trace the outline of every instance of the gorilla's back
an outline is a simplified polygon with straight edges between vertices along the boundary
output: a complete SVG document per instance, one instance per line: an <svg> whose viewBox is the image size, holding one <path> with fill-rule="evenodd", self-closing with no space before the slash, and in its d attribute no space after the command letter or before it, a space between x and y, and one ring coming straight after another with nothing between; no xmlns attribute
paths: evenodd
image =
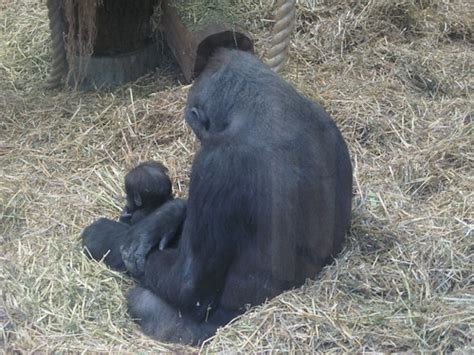
<svg viewBox="0 0 474 355"><path fill-rule="evenodd" d="M218 215L222 220L218 224L226 227L218 232L239 239L232 263L229 267L220 299L221 306L227 309L238 309L247 304L258 304L290 288L299 286L308 278L313 278L321 269L341 248L350 220L352 180L352 170L347 147L337 127L326 111L300 94L290 85L250 54L233 50L222 50L217 55L201 83L195 87L193 95L197 99L201 93L212 94L217 100L210 102L209 111L222 128L216 135L202 143L202 147L193 165L201 174L206 169L212 171L206 181L215 181L219 186L210 185L199 199L203 201L216 190L225 195L221 207L209 206L209 218ZM191 185L190 196L196 190ZM190 181L200 181L197 176Z"/></svg>
<svg viewBox="0 0 474 355"><path fill-rule="evenodd" d="M352 170L347 147L338 129L326 111L302 96L285 84L272 93L271 101L275 104L268 106L268 114L251 119L252 124L247 127L244 152L254 147L254 163L247 170L252 177L250 182L245 183L251 214L243 223L253 220L255 233L254 239L246 240L228 273L227 283L222 296L223 307L233 308L237 305L258 304L288 289L302 285L306 278L313 278L340 250L350 223L352 180ZM249 190L249 184L256 187Z"/></svg>

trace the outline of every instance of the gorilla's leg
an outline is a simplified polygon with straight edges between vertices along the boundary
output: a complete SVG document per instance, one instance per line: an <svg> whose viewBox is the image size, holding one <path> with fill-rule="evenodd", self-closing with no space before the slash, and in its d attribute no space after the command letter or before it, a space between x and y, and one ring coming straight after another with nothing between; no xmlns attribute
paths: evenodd
<svg viewBox="0 0 474 355"><path fill-rule="evenodd" d="M86 254L96 260L103 260L111 268L122 272L127 270L123 262L120 250L121 246L127 241L128 237L129 226L125 224L104 218L101 218L85 228L81 236L83 245L86 249Z"/></svg>
<svg viewBox="0 0 474 355"><path fill-rule="evenodd" d="M128 307L129 313L141 327L144 333L160 341L193 345L201 343L208 338L215 334L217 326L206 322L198 323L187 316L182 314L176 309L172 307L149 290L141 287L134 287L128 295Z"/></svg>

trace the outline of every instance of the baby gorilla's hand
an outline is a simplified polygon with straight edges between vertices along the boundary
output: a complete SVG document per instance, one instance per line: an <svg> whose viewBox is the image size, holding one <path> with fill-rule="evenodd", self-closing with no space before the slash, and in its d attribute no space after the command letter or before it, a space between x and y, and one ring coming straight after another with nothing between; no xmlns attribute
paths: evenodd
<svg viewBox="0 0 474 355"><path fill-rule="evenodd" d="M131 221L133 214L131 213L129 208L127 204L123 209L122 213L119 218L119 221L123 223L125 223L129 225L132 224Z"/></svg>

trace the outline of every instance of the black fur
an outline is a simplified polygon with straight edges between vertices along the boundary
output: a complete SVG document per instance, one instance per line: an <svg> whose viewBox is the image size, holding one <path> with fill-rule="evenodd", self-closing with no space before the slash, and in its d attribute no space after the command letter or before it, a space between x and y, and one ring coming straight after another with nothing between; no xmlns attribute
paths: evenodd
<svg viewBox="0 0 474 355"><path fill-rule="evenodd" d="M145 262L149 252L155 247L159 250L163 250L178 239L181 232L181 228L186 215L186 202L181 199L173 199L154 211L143 219L129 228L129 238L120 246L122 258L129 272L136 277L142 277L144 272Z"/></svg>
<svg viewBox="0 0 474 355"><path fill-rule="evenodd" d="M133 225L145 217L157 208L172 198L172 186L171 181L167 174L167 168L160 163L155 161L147 161L141 163L128 172L125 177L125 187L127 203L120 218L121 222Z"/></svg>
<svg viewBox="0 0 474 355"><path fill-rule="evenodd" d="M126 268L121 255L120 246L125 244L129 236L128 232L130 227L126 224L114 221L104 218L100 218L84 229L81 236L83 245L85 247L87 255L96 260L102 260L110 267L115 270L125 272Z"/></svg>
<svg viewBox="0 0 474 355"><path fill-rule="evenodd" d="M101 218L85 228L82 234L83 246L87 249L86 253L96 260L103 260L111 268L118 271L128 271L133 276L138 277L142 276L143 264L149 252L156 248L162 250L169 247L175 247L181 232L182 222L185 218L186 210L186 202L181 199L173 199L149 214L138 222L132 225ZM130 252L134 254L133 262L139 264L131 264Z"/></svg>
<svg viewBox="0 0 474 355"><path fill-rule="evenodd" d="M202 143L193 163L185 219L181 238L176 249L149 250L156 242L150 243L149 238L137 235L133 241L123 247L124 262L139 278L141 286L130 293L128 300L131 314L138 319L145 332L161 340L197 343L209 337L216 329L244 310L245 304L256 305L290 288L302 285L306 278L313 278L340 250L350 223L352 178L352 169L346 145L338 129L326 111L300 94L252 55L238 50L221 49L217 52L190 91L186 111L186 120Z"/></svg>

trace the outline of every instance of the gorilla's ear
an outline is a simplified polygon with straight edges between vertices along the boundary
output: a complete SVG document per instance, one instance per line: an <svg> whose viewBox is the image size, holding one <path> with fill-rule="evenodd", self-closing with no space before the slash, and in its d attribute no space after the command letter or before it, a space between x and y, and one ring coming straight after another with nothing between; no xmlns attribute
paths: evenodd
<svg viewBox="0 0 474 355"><path fill-rule="evenodd" d="M137 207L141 207L142 205L142 200L141 196L138 192L134 192L134 202Z"/></svg>
<svg viewBox="0 0 474 355"><path fill-rule="evenodd" d="M195 106L188 109L186 113L186 118L185 116L186 121L191 127L196 135L200 139L204 137L210 126L210 122L209 118L203 110Z"/></svg>

